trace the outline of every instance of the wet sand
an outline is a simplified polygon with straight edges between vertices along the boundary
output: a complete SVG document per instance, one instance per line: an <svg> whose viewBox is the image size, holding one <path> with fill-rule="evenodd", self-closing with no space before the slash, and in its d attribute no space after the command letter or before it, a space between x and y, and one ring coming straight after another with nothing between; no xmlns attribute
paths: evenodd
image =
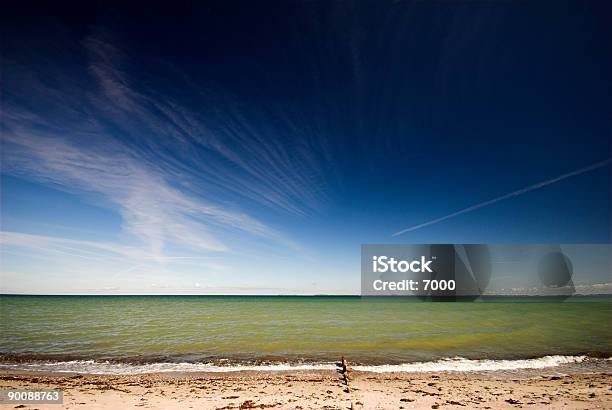
<svg viewBox="0 0 612 410"><path fill-rule="evenodd" d="M441 408L445 409L470 408L496 409L501 408L550 408L577 409L612 408L612 373L557 376L540 376L521 379L500 376L493 373L394 373L379 374L362 372L352 372L348 388L333 371L295 371L286 372L182 373L166 373L112 376L104 375L5 374L0 376L0 387L24 389L51 388L64 390L64 405L0 405L1 408L71 409L80 408L109 409L132 408L179 409L243 409L254 408L297 409L377 409Z"/></svg>

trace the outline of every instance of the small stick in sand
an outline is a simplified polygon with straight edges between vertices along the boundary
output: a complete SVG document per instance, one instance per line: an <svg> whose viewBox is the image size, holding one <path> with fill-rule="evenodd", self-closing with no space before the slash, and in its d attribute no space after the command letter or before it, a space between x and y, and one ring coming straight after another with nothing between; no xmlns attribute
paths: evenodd
<svg viewBox="0 0 612 410"><path fill-rule="evenodd" d="M346 386L346 391L350 393L349 380L349 374L348 376L349 371L346 360L345 360L344 356L342 356L341 361L335 365L338 367L339 376Z"/></svg>
<svg viewBox="0 0 612 410"><path fill-rule="evenodd" d="M349 393L351 392L349 384L349 371L350 371L347 365L347 361L345 359L342 355L341 360L338 364L337 362L338 372L340 373L340 377L344 382L346 386L345 392ZM351 399L350 410L354 410L354 405L352 401Z"/></svg>

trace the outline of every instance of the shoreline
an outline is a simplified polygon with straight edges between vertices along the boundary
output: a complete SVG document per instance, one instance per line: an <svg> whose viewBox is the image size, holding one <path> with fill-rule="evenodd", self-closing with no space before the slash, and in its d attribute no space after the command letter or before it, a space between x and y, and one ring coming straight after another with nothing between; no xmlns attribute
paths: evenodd
<svg viewBox="0 0 612 410"><path fill-rule="evenodd" d="M64 408L96 408L103 409L135 407L173 409L186 408L225 409L256 408L299 409L341 409L398 408L565 408L580 409L597 407L612 408L612 371L602 373L553 375L536 371L528 378L501 376L494 372L463 372L395 373L351 372L348 389L334 370L313 370L309 371L243 371L220 373L157 373L125 375L98 375L9 372L0 376L0 387L18 389L60 389L64 391ZM53 409L59 406L36 404L24 408Z"/></svg>
<svg viewBox="0 0 612 410"><path fill-rule="evenodd" d="M282 371L319 371L334 370L336 362L326 361L313 362L297 361L265 361L237 362L226 360L210 362L200 362L162 361L154 362L88 359L66 360L33 359L28 356L0 355L0 372L34 372L56 374L87 374L122 375L160 373L227 373L249 371L277 372ZM516 374L534 371L560 371L571 374L612 371L612 358L608 357L550 355L541 357L526 359L470 359L459 357L448 358L429 361L421 361L393 364L365 364L350 360L350 366L353 371L379 373L407 373L452 372L462 373L477 372L512 372Z"/></svg>

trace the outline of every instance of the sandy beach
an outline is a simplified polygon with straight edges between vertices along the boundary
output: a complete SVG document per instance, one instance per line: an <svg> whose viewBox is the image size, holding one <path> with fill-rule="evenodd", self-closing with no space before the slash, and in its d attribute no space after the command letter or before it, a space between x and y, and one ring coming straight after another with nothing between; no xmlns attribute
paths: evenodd
<svg viewBox="0 0 612 410"><path fill-rule="evenodd" d="M348 389L333 371L295 372L253 372L180 374L170 373L111 376L107 375L5 374L0 377L0 387L5 388L32 389L51 388L64 390L64 409L81 408L112 409L133 407L175 409L236 409L259 408L292 409L354 409L470 408L496 409L501 408L550 408L577 409L612 408L612 373L557 376L550 375L518 379L488 373L393 373L379 374L364 372L352 372ZM59 405L2 405L3 408L58 409Z"/></svg>

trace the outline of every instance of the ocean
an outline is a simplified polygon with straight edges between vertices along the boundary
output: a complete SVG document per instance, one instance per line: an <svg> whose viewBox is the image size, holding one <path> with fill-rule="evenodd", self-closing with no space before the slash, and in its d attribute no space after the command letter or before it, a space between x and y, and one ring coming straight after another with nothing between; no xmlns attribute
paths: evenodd
<svg viewBox="0 0 612 410"><path fill-rule="evenodd" d="M597 356L609 367L612 354L612 299L608 297L583 297L564 302L541 298L495 298L485 302L419 302L409 299L363 299L359 297L325 296L302 297L278 296L0 296L0 368L108 373L160 371L221 371L233 369L270 370L325 368L344 355L356 369L376 371L483 370L550 367L571 363L579 363Z"/></svg>

